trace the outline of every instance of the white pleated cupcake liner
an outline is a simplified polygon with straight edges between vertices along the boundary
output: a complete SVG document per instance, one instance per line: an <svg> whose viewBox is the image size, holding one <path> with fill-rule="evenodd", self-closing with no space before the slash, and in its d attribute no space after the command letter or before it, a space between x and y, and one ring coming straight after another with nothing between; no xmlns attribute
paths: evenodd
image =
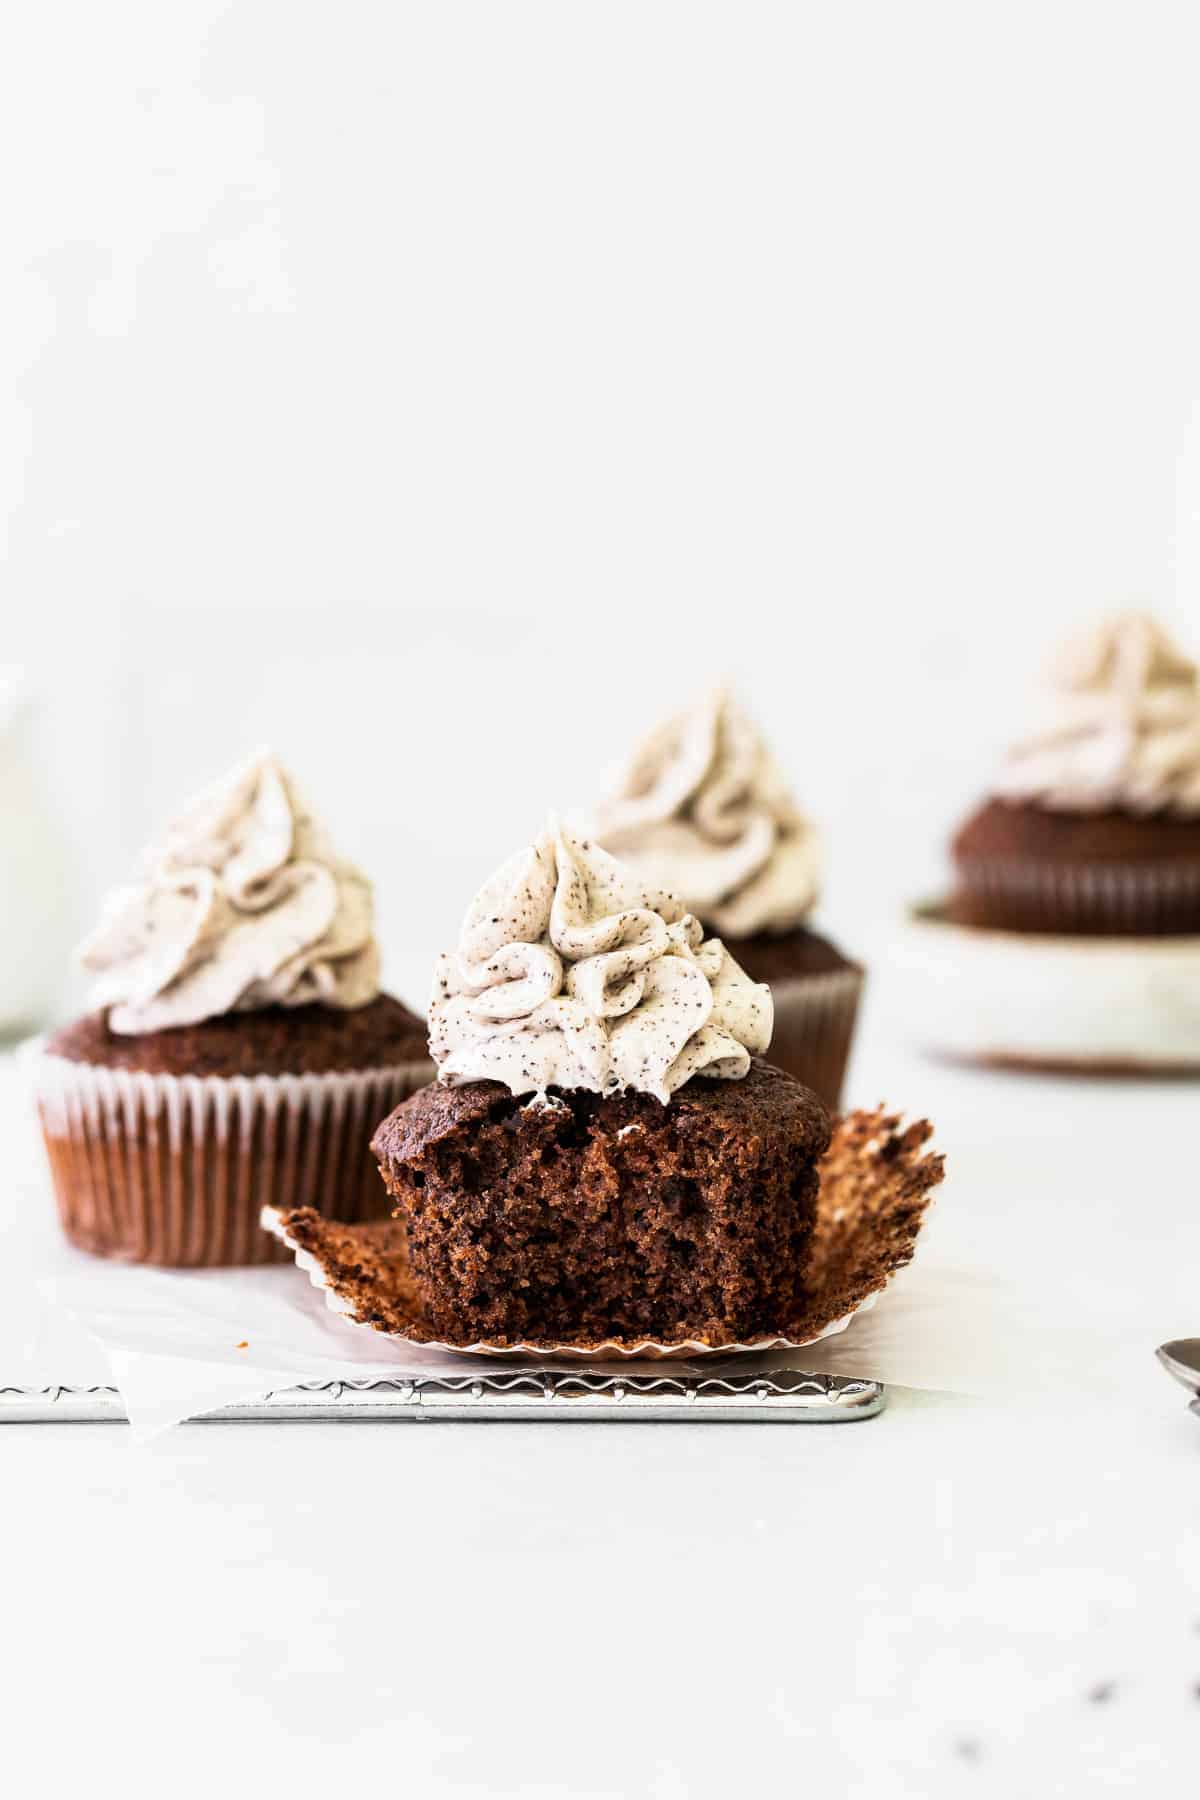
<svg viewBox="0 0 1200 1800"><path fill-rule="evenodd" d="M96 1254L166 1266L231 1266L287 1260L283 1250L258 1224L263 1205L309 1206L349 1224L387 1214L386 1194L368 1146L374 1128L399 1102L434 1077L426 1061L345 1073L230 1076L145 1073L76 1062L42 1051L32 1061L32 1079L63 1229L73 1243Z"/></svg>
<svg viewBox="0 0 1200 1800"><path fill-rule="evenodd" d="M767 1335L750 1341L713 1344L695 1338L668 1343L650 1339L630 1341L604 1340L585 1346L567 1342L517 1341L503 1346L482 1341L466 1345L384 1331L354 1316L352 1304L334 1290L320 1261L313 1253L299 1245L288 1232L278 1210L268 1206L262 1211L261 1226L293 1255L297 1268L307 1275L313 1287L323 1292L327 1308L352 1328L402 1346L467 1356L514 1357L602 1362L615 1360L714 1357L761 1353L769 1350L801 1348L844 1331L858 1313L871 1310L879 1294L869 1294L859 1305L809 1338L798 1339L780 1335Z"/></svg>

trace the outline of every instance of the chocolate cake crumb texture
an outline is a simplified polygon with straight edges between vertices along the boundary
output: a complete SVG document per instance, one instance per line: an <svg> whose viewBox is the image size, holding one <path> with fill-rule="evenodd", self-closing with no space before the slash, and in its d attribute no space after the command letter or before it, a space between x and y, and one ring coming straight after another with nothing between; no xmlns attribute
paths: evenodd
<svg viewBox="0 0 1200 1800"><path fill-rule="evenodd" d="M523 1104L498 1083L426 1088L396 1109L373 1139L386 1185L407 1228L410 1262L425 1312L439 1335L454 1340L629 1336L678 1337L693 1334L740 1337L760 1330L799 1304L798 1275L812 1222L816 1188L815 1161L829 1140L829 1119L814 1094L764 1062L754 1062L744 1081L692 1080L666 1104L633 1089L605 1097L573 1088L555 1095L553 1105Z"/></svg>
<svg viewBox="0 0 1200 1800"><path fill-rule="evenodd" d="M895 1272L911 1259L929 1199L944 1175L943 1158L926 1148L933 1129L925 1120L908 1124L882 1108L853 1113L834 1124L831 1142L818 1164L819 1183L811 1231L806 1234L795 1284L796 1300L789 1311L765 1321L757 1335L807 1343L884 1287ZM330 1287L360 1323L418 1342L482 1343L497 1350L513 1347L512 1335L448 1337L434 1326L424 1304L424 1287L413 1272L405 1224L399 1220L346 1227L323 1218L310 1208L280 1214L280 1223L293 1243L314 1255ZM667 1345L697 1340L717 1349L737 1341L724 1327L697 1329L689 1319L673 1332L567 1330L535 1342L588 1350L609 1342L630 1350L650 1338ZM631 1118L612 1135L627 1143L637 1137L640 1121ZM447 1117L442 1128L452 1139L455 1122ZM402 1125L395 1135L399 1146L406 1140ZM637 1282L636 1269L628 1268L627 1280Z"/></svg>

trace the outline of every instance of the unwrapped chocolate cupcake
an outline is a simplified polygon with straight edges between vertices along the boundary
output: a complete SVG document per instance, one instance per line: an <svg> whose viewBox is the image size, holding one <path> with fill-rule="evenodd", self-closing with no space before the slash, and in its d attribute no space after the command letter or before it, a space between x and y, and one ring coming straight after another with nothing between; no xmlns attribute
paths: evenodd
<svg viewBox="0 0 1200 1800"><path fill-rule="evenodd" d="M371 887L362 874L335 852L274 755L262 754L196 800L147 854L141 879L114 895L80 955L95 978L95 1011L53 1034L36 1063L36 1095L63 1228L72 1242L96 1254L173 1266L255 1263L284 1255L258 1227L262 1205L308 1205L347 1222L376 1216L387 1207L367 1145L374 1124L431 1075L423 1022L380 988Z"/></svg>
<svg viewBox="0 0 1200 1800"><path fill-rule="evenodd" d="M389 1336L473 1352L649 1356L808 1341L838 1327L909 1259L929 1196L942 1176L941 1158L925 1151L931 1127L880 1112L839 1120L836 1127L813 1092L761 1058L770 1040L772 999L672 895L620 865L589 840L553 827L499 870L471 904L456 950L439 959L430 1011L430 1041L440 1079L401 1103L376 1133L373 1146L396 1208L393 1222L341 1227L307 1209L264 1211L264 1226L290 1247L336 1311Z"/></svg>
<svg viewBox="0 0 1200 1800"><path fill-rule="evenodd" d="M770 989L751 980L672 895L625 869L594 844L553 828L503 866L476 896L455 951L439 959L430 1011L430 1045L440 1080L402 1105L380 1129L373 1145L407 1235L410 1265L427 1318L446 1341L747 1335L790 1315L796 1306L804 1252L813 1225L817 1162L831 1131L825 1110L809 1089L757 1059L771 1041Z"/></svg>
<svg viewBox="0 0 1200 1800"><path fill-rule="evenodd" d="M820 894L821 848L816 829L797 806L777 764L748 716L722 689L662 724L638 749L595 815L597 841L634 869L679 894L707 931L720 936L747 973L771 986L776 1012L770 1060L815 1090L831 1109L839 1106L863 984L863 970L809 924Z"/></svg>
<svg viewBox="0 0 1200 1800"><path fill-rule="evenodd" d="M919 908L899 952L900 963L923 981L910 1009L932 1046L988 1060L1098 1069L1188 1069L1200 1066L1200 677L1196 667L1147 615L1127 612L1069 641L1054 660L1031 727L1019 738L992 782L992 792L957 831L952 847L957 886L945 906Z"/></svg>

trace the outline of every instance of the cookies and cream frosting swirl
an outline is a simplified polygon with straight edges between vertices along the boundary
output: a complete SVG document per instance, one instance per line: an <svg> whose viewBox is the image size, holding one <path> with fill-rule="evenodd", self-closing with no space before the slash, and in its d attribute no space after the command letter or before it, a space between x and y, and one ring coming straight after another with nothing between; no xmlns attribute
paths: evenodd
<svg viewBox="0 0 1200 1800"><path fill-rule="evenodd" d="M814 827L798 809L773 758L749 718L722 689L663 723L641 745L595 816L595 835L614 855L681 895L689 908L717 932L732 938L785 931L801 925L817 901L821 871L820 843Z"/></svg>
<svg viewBox="0 0 1200 1800"><path fill-rule="evenodd" d="M628 1087L666 1100L694 1075L739 1079L770 1042L773 1014L769 988L749 980L718 939L704 940L701 925L674 896L638 877L597 846L552 824L534 843L511 858L485 883L468 910L456 951L438 958L429 1015L430 1048L442 1082L452 1085L487 1079L503 1083L516 1095L543 1094L551 1087L609 1093Z"/></svg>
<svg viewBox="0 0 1200 1800"><path fill-rule="evenodd" d="M81 961L96 976L94 998L115 1033L133 1034L186 1025L235 1011L318 1002L337 1009L357 1008L380 991L371 886L360 872L337 855L298 797L292 780L274 756L263 752L194 801L145 855L143 878L111 896L100 924L80 948Z"/></svg>
<svg viewBox="0 0 1200 1800"><path fill-rule="evenodd" d="M1127 612L1069 641L1050 667L1048 691L1033 729L1012 748L992 790L999 797L1068 812L1120 811L1200 817L1200 672L1149 615Z"/></svg>

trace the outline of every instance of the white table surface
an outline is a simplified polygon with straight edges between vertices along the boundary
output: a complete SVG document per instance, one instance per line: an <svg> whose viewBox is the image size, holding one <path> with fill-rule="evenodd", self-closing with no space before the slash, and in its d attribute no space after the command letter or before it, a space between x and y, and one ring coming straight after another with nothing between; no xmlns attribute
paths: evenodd
<svg viewBox="0 0 1200 1800"><path fill-rule="evenodd" d="M799 1792L818 1780L824 1795L1191 1793L1200 1745L1200 1424L1151 1359L1161 1338L1200 1333L1199 1088L1185 1083L1112 1084L979 1074L916 1060L869 1014L852 1078L852 1100L890 1099L933 1116L951 1168L924 1254L1055 1296L1060 1340L1112 1318L1111 1349L1088 1395L1048 1374L1039 1402L894 1389L882 1418L840 1427L184 1425L143 1447L121 1425L0 1427L0 1488L6 1529L0 1667L4 1767L31 1755L39 1792L210 1793L315 1793L383 1779L397 1795L734 1796ZM2 1074L1 1351L17 1361L32 1330L64 1380L105 1376L96 1352L60 1321L38 1326L34 1279L61 1263L44 1180L11 1067ZM1040 1367L1038 1304L1007 1348L1019 1390Z"/></svg>

